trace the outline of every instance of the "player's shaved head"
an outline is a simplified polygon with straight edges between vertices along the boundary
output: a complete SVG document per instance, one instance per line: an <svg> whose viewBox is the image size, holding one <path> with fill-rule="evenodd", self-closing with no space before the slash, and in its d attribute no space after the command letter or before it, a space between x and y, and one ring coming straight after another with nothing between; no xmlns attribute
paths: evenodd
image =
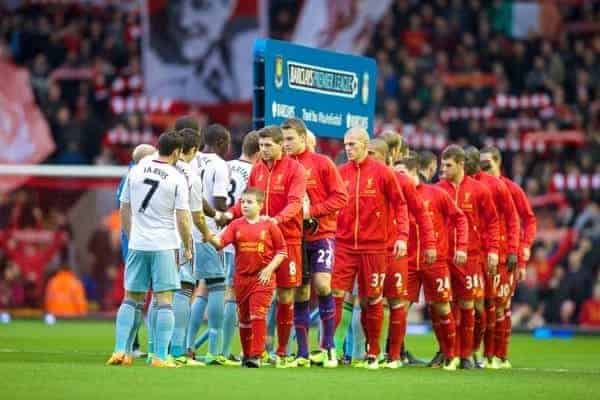
<svg viewBox="0 0 600 400"><path fill-rule="evenodd" d="M369 136L367 132L364 128L360 127L353 127L347 131L344 137L344 145L347 157L349 161L352 161L360 163L368 156L367 149L369 140Z"/></svg>
<svg viewBox="0 0 600 400"><path fill-rule="evenodd" d="M363 128L361 127L353 127L348 130L345 134L344 138L352 138L366 145L368 144L369 140L369 135L367 131Z"/></svg>
<svg viewBox="0 0 600 400"><path fill-rule="evenodd" d="M138 163L140 160L157 152L157 150L153 145L147 144L141 144L137 146L133 150L132 154L132 158L133 162Z"/></svg>
<svg viewBox="0 0 600 400"><path fill-rule="evenodd" d="M310 151L314 152L316 148L316 137L313 132L307 129L306 134L306 145L309 151Z"/></svg>
<svg viewBox="0 0 600 400"><path fill-rule="evenodd" d="M469 145L465 147L465 171L467 175L473 175L480 171L480 153L478 149L474 146Z"/></svg>
<svg viewBox="0 0 600 400"><path fill-rule="evenodd" d="M389 148L385 140L378 138L374 138L369 141L368 150L370 155L374 157L378 160L386 164L388 160Z"/></svg>

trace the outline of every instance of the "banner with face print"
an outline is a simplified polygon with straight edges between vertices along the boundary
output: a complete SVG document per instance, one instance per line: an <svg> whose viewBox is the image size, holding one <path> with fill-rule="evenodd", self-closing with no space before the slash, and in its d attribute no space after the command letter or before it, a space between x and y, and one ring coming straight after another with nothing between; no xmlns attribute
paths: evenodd
<svg viewBox="0 0 600 400"><path fill-rule="evenodd" d="M214 104L245 101L252 101L252 47L255 40L267 33L266 0L147 0L144 12L143 58L145 95L149 96L183 101L201 104Z"/></svg>

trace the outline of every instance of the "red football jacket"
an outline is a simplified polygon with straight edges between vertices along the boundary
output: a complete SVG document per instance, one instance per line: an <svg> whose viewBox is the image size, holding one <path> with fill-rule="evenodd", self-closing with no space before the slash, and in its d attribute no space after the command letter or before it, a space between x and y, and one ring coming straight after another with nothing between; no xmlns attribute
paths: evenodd
<svg viewBox="0 0 600 400"><path fill-rule="evenodd" d="M521 232L521 250L520 254L522 254L522 249L526 247L531 247L536 235L537 227L536 218L526 194L521 187L508 178L502 176L500 178L505 184L510 192L520 219L521 225L520 234Z"/></svg>
<svg viewBox="0 0 600 400"><path fill-rule="evenodd" d="M284 155L281 159L274 161L270 168L263 160L258 161L252 169L247 186L249 188L255 187L265 192L265 201L261 213L275 218L287 244L301 244L303 226L302 219L302 203L306 188L305 171L301 164L289 157ZM236 218L241 216L240 200L230 210Z"/></svg>
<svg viewBox="0 0 600 400"><path fill-rule="evenodd" d="M501 266L506 262L506 258L509 253L518 255L519 251L520 229L518 215L511 195L505 184L499 179L485 172L481 171L472 176L477 180L485 185L491 193L498 214L499 220L500 243L499 244L499 262Z"/></svg>
<svg viewBox="0 0 600 400"><path fill-rule="evenodd" d="M403 173L394 170L395 176L406 201L409 218L411 225L417 224L420 228L419 233L421 239L420 243L423 250L436 248L434 232L431 219L424 206L423 200L417 190L413 181ZM388 238L388 250L392 249L397 236L397 220L394 216L389 222L390 234ZM409 229L409 242L413 228ZM412 256L409 250L408 257Z"/></svg>
<svg viewBox="0 0 600 400"><path fill-rule="evenodd" d="M348 195L345 189L343 181L334 163L328 157L310 151L306 151L292 157L302 164L305 170L306 178L306 188L308 196L310 200L310 216L319 219L319 227L315 235L305 230L304 235L304 239L309 242L315 241L327 238L334 238L337 228L337 214L346 204L348 199Z"/></svg>
<svg viewBox="0 0 600 400"><path fill-rule="evenodd" d="M437 261L448 261L451 254L449 251L450 232L456 231L456 250L468 252L469 234L467 217L456 205L452 200L446 191L434 185L420 183L415 187L422 201L423 207L430 218L433 226L435 245L437 253ZM408 250L409 258L409 268L413 268L420 269L420 265L424 265L424 254L421 250L420 239L423 229L411 219L409 242Z"/></svg>
<svg viewBox="0 0 600 400"><path fill-rule="evenodd" d="M361 163L351 162L346 163L339 167L340 173L349 195L349 200L347 204L340 212L338 216L338 226L336 236L336 246L346 248L350 250L373 253L385 253L389 230L387 221L395 215L398 222L398 231L395 239L408 241L408 230L409 226L406 202L393 173L388 167L368 156Z"/></svg>
<svg viewBox="0 0 600 400"><path fill-rule="evenodd" d="M468 252L469 256L480 255L483 250L489 253L498 253L499 247L499 226L498 215L490 193L488 189L480 183L471 177L465 176L458 186L444 179L437 184L446 191L457 206L461 209L468 219L469 229L469 241ZM451 252L450 256L454 255L457 245L454 235L450 235L450 246ZM484 244L483 237L486 239Z"/></svg>

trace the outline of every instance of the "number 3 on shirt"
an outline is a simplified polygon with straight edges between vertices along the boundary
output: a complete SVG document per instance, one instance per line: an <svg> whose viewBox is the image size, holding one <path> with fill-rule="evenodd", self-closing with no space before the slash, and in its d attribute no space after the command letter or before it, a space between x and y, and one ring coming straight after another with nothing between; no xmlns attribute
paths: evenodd
<svg viewBox="0 0 600 400"><path fill-rule="evenodd" d="M379 273L373 273L371 276L371 287L378 287L383 286L385 278L386 273L377 274Z"/></svg>
<svg viewBox="0 0 600 400"><path fill-rule="evenodd" d="M467 275L466 278L466 290L470 290L474 288L482 287L482 282L480 282L480 279L478 275Z"/></svg>

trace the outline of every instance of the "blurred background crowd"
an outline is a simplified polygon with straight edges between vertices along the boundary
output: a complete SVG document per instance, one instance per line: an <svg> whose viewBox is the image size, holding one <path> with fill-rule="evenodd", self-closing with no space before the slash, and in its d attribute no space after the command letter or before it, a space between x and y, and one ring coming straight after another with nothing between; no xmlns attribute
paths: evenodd
<svg viewBox="0 0 600 400"><path fill-rule="evenodd" d="M600 3L592 1L558 1L562 26L552 37L529 36L515 39L511 33L506 1L455 0L416 1L396 0L375 27L365 52L378 62L376 135L389 128L401 132L413 148L439 150L450 142L475 145L496 144L503 150L505 173L525 189L538 217L538 234L527 269L527 279L519 287L513 303L513 322L530 328L546 324L577 324L600 326L600 18ZM179 113L193 114L203 125L216 120L227 124L233 136L232 158L239 154L241 139L251 127L250 109L228 113L226 121L201 107L169 101L136 103L127 100L143 93L140 10L133 1L115 6L25 2L17 7L0 7L0 58L28 68L35 100L47 120L56 147L45 163L63 164L127 165L134 145L152 141ZM0 308L49 307L49 303L68 303L74 315L93 310L112 310L120 301L122 294L122 266L118 239L119 225L113 213L104 218L84 246L87 263L80 263L81 255L71 249L72 226L66 217L78 194L55 202L56 191L27 186L0 196ZM271 0L268 4L269 37L291 41L302 1ZM342 148L339 140L319 140L318 150L337 159ZM76 301L62 299L67 291ZM21 231L19 238L8 233Z"/></svg>

